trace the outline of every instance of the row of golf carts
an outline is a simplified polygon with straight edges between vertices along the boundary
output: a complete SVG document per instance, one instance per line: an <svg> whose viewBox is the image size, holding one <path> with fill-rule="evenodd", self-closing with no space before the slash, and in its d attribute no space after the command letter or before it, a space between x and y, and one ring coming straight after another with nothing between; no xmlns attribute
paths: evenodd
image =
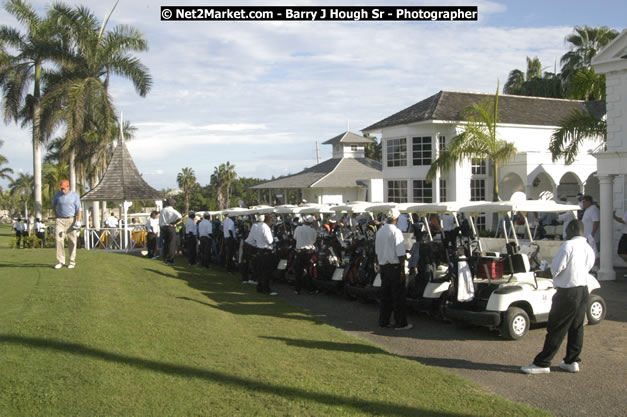
<svg viewBox="0 0 627 417"><path fill-rule="evenodd" d="M318 205L241 208L227 210L223 213L240 219L250 219L258 214L274 213L279 219L274 230L277 261L276 278L291 282L294 255L292 233L297 224L293 218L306 215L315 215L319 232L317 247L306 271L315 287L320 291L339 293L350 299L377 300L381 284L374 248L375 233L382 214L394 207L404 214L409 223L405 238L408 260L406 264L408 306L415 310L426 311L439 318L456 322L497 329L504 338L516 340L525 336L533 323L546 323L555 291L548 266L560 245L559 241L534 241L532 229L527 220L527 213L577 211L580 207L541 200L460 203L450 202L429 204L409 203L370 203L360 202L331 206ZM588 324L597 324L606 316L606 304L602 297L592 292L601 286L591 274L587 283L591 294L587 315ZM475 220L481 216L492 216L502 224L500 236L493 238L479 238ZM454 230L446 234L433 230L432 216L451 216L455 224ZM513 224L514 215L524 226L525 235L519 237Z"/></svg>

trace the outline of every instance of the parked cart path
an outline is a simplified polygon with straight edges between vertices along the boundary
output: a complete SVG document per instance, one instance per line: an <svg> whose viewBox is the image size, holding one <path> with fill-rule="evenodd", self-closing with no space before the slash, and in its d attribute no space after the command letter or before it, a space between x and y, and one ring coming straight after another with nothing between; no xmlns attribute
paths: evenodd
<svg viewBox="0 0 627 417"><path fill-rule="evenodd" d="M295 295L285 286L280 293L289 302L324 321L349 333L380 345L390 352L428 365L441 367L475 382L496 394L546 410L557 416L627 416L627 397L624 393L627 379L627 281L621 273L618 282L603 282L599 293L607 300L608 316L600 325L586 327L580 374L569 374L558 367L565 350L565 342L555 360L550 375L525 375L519 372L519 366L529 364L542 347L546 331L544 327L532 328L527 336L518 341L504 341L497 333L484 328L459 328L455 325L442 323L424 314L412 314L409 319L414 325L413 330L401 332L377 327L378 305L346 301L335 295Z"/></svg>

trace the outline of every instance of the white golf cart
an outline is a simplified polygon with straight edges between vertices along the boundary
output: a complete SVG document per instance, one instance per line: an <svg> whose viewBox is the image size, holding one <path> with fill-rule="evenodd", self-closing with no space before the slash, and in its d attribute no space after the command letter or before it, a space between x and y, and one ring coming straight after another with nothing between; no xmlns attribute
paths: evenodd
<svg viewBox="0 0 627 417"><path fill-rule="evenodd" d="M558 204L553 201L504 201L461 207L460 211L468 214L472 223L472 216L482 213L490 214L497 213L503 217L503 230L507 231L506 215L511 217L514 212L523 215L527 239L520 248L517 235L513 234L513 242L509 241L508 233L505 234L506 253L492 252L480 252L467 259L463 256L458 259L454 298L447 301L444 311L446 317L454 321L498 329L504 339L517 340L526 335L532 323L543 323L547 321L555 289L550 274L531 270L528 254L539 248L539 257L555 255L558 241L553 243L553 253L549 251L543 253L543 241L534 243L526 216L530 212L561 212L578 210L579 206ZM606 312L605 300L597 294L591 294L587 314L588 324L596 324L604 319ZM588 278L588 287L590 292L601 287L598 282L591 274ZM509 224L510 231L514 224Z"/></svg>

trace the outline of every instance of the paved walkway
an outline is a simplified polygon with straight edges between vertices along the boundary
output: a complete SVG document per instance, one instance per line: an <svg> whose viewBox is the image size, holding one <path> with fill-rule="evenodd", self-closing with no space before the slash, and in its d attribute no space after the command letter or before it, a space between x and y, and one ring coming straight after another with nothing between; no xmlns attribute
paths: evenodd
<svg viewBox="0 0 627 417"><path fill-rule="evenodd" d="M571 374L560 370L557 366L564 354L565 346L555 359L551 375L524 375L519 372L519 366L530 363L542 346L546 330L542 327L532 329L526 337L518 341L505 341L496 333L483 328L460 329L453 325L441 323L424 314L414 314L409 317L415 328L404 332L377 328L378 305L347 301L338 296L330 295L294 295L288 286L276 286L282 295L288 302L349 333L380 345L390 352L429 365L445 368L454 373L474 381L488 390L518 402L523 402L548 411L558 416L627 416L627 397L625 393L627 378L627 279L617 273L618 280L614 282L603 282L599 293L605 298L608 305L608 316L600 325L586 327L580 374Z"/></svg>

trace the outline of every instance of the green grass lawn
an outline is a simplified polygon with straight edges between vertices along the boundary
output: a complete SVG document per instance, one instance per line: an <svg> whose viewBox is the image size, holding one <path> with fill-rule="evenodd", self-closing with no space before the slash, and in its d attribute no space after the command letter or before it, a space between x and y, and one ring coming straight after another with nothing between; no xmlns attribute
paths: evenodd
<svg viewBox="0 0 627 417"><path fill-rule="evenodd" d="M54 270L54 249L8 249L10 227L0 226L0 416L329 416L333 415L446 416L486 416L547 415L541 411L491 395L475 385L442 370L388 354L380 348L321 323L277 298L256 295L253 286L241 286L238 277L218 271L187 267L182 261L172 268L160 262L127 255L79 250L76 269Z"/></svg>

